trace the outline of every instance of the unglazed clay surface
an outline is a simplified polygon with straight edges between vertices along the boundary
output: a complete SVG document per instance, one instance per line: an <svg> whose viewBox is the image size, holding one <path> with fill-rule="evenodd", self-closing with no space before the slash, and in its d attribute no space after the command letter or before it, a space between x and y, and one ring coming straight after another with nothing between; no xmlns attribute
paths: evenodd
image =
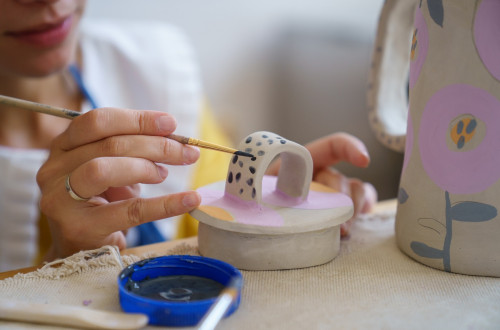
<svg viewBox="0 0 500 330"><path fill-rule="evenodd" d="M337 256L340 236L339 225L352 217L353 207L352 200L347 196L317 183L311 182L313 164L308 150L302 146L270 132L256 132L243 139L239 146L240 150L254 154L254 158L235 156L230 161L227 179L198 189L202 197L202 204L191 213L200 223L198 240L201 254L229 262L242 269L283 269L312 266L327 262ZM281 167L277 177L263 175L268 167L278 155L281 159Z"/></svg>

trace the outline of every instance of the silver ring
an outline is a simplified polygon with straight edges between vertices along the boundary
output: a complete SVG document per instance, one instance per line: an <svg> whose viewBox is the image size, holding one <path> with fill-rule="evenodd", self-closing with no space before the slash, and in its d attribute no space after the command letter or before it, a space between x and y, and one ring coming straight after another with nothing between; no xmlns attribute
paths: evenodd
<svg viewBox="0 0 500 330"><path fill-rule="evenodd" d="M65 185L66 190L73 199L77 201L82 201L86 202L87 201L91 199L89 198L84 198L75 193L72 188L70 184L70 174L68 174L66 178Z"/></svg>

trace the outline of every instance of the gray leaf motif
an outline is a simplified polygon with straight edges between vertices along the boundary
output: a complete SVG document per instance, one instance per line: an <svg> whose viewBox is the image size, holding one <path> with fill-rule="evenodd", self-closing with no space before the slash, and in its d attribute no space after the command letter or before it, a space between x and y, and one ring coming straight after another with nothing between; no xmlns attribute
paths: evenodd
<svg viewBox="0 0 500 330"><path fill-rule="evenodd" d="M479 222L491 220L497 216L497 209L491 205L483 203L470 201L464 201L456 204L451 207L451 218L454 220L466 222Z"/></svg>
<svg viewBox="0 0 500 330"><path fill-rule="evenodd" d="M443 251L429 246L424 243L415 241L412 241L410 245L411 249L419 256L427 258L438 259L443 258Z"/></svg>
<svg viewBox="0 0 500 330"><path fill-rule="evenodd" d="M442 2L442 0L427 0L427 4L431 18L433 19L435 23L443 27L444 15L444 10Z"/></svg>

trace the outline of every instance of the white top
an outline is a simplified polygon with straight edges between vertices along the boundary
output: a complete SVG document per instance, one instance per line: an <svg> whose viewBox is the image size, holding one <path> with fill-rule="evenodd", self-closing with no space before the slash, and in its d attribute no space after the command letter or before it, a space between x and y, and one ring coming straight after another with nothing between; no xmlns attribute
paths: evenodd
<svg viewBox="0 0 500 330"><path fill-rule="evenodd" d="M197 136L201 97L201 87L198 68L192 50L183 34L176 28L160 23L106 22L84 21L81 30L81 43L83 55L82 77L87 88L99 107L117 107L166 111L174 115L179 123L176 133L187 136ZM31 265L37 252L39 211L38 204L40 193L35 179L37 171L48 155L47 150L23 149L0 147L0 271L23 267ZM169 175L163 183L156 185L142 185L141 190L143 196L150 197L182 191L189 188L191 166L169 166ZM156 222L160 230L166 237L172 238L177 224L171 219ZM91 108L86 102L82 107L82 111L87 111ZM130 244L133 240L133 229L127 238Z"/></svg>

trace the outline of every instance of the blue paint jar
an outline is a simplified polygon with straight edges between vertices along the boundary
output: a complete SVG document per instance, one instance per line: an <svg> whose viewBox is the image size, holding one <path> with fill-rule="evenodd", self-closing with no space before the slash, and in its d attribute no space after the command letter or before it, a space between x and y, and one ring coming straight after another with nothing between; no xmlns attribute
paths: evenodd
<svg viewBox="0 0 500 330"><path fill-rule="evenodd" d="M122 310L129 313L142 313L148 315L150 325L174 326L193 326L198 324L222 291L233 279L237 279L240 284L237 288L238 296L232 303L224 317L229 316L238 308L241 296L242 276L238 269L225 262L215 259L197 256L165 256L140 261L123 269L118 278L119 296Z"/></svg>

